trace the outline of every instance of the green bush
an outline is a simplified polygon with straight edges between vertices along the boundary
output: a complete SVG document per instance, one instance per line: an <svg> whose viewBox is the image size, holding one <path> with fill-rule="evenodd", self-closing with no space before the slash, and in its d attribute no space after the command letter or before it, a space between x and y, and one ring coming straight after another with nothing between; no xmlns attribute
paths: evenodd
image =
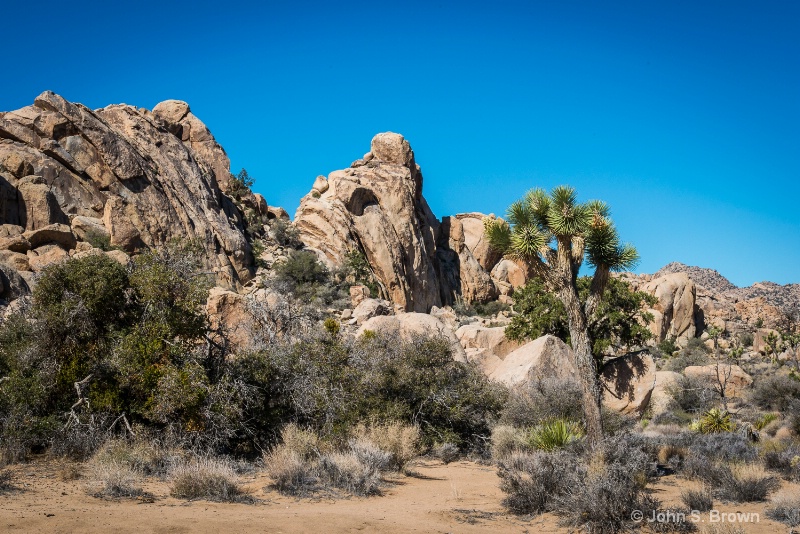
<svg viewBox="0 0 800 534"><path fill-rule="evenodd" d="M755 384L751 393L751 401L761 408L769 410L786 411L793 400L800 400L800 381L794 379L790 377L781 375L776 375L759 379Z"/></svg>
<svg viewBox="0 0 800 534"><path fill-rule="evenodd" d="M573 421L569 421L562 419L558 419L549 421L532 428L529 433L528 440L533 448L547 452L562 448L582 437L584 433L580 425Z"/></svg>

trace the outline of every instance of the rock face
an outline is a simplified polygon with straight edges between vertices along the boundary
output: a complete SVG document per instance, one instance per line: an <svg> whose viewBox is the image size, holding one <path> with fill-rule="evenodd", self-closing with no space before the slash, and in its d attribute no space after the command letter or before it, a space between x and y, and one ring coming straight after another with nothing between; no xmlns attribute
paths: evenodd
<svg viewBox="0 0 800 534"><path fill-rule="evenodd" d="M31 247L30 262L39 266L44 256L54 259L62 255L54 249L39 251L39 247L54 245L64 252L74 248L76 241L105 240L129 253L160 245L174 238L195 238L203 245L208 269L216 272L218 285L234 288L252 277L253 259L244 233L241 215L224 192L232 180L227 156L202 122L193 115L185 102L165 101L151 111L126 105L115 105L93 111L79 104L71 103L49 91L36 98L33 105L0 115L0 224L21 226ZM24 243L5 244L7 250L20 251Z"/></svg>
<svg viewBox="0 0 800 534"><path fill-rule="evenodd" d="M381 288L379 297L388 299L407 311L427 312L434 306L440 307L462 298L467 301L485 301L498 297L499 289L490 272L501 258L490 250L483 236L483 214L467 213L444 218L441 222L433 215L422 194L423 177L408 141L397 133L382 133L373 138L370 151L347 169L316 177L310 192L302 199L294 220L302 241L332 266L341 266L348 251L357 250L364 253Z"/></svg>
<svg viewBox="0 0 800 534"><path fill-rule="evenodd" d="M491 375L508 354L521 347L524 343L508 340L505 335L505 327L486 327L479 324L468 324L458 328L455 333L465 351L468 360L477 363L487 376Z"/></svg>
<svg viewBox="0 0 800 534"><path fill-rule="evenodd" d="M524 345L508 354L494 369L489 375L490 379L503 383L510 387L518 386L532 380L550 377L578 379L572 351L564 342L555 336L545 335Z"/></svg>
<svg viewBox="0 0 800 534"><path fill-rule="evenodd" d="M658 301L650 311L654 316L654 321L650 327L658 343L671 336L682 342L694 337L697 331L695 323L695 308L696 290L695 285L685 273L672 273L654 279L637 288L658 297Z"/></svg>
<svg viewBox="0 0 800 534"><path fill-rule="evenodd" d="M604 387L604 404L611 409L624 414L642 414L649 404L656 382L656 366L652 357L648 354L639 354L627 357L617 358L606 363L602 371L601 376Z"/></svg>

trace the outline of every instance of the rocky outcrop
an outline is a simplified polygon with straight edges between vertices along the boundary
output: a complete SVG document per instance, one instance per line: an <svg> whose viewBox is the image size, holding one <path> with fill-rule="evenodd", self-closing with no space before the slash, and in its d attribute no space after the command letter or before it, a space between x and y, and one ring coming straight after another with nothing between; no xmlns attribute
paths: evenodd
<svg viewBox="0 0 800 534"><path fill-rule="evenodd" d="M683 343L697 335L695 303L696 299L696 286L685 273L673 273L651 279L642 283L642 279L635 277L624 277L625 280L631 282L634 288L654 295L658 300L652 309L648 310L655 318L649 326L657 343L668 338L674 338Z"/></svg>
<svg viewBox="0 0 800 534"><path fill-rule="evenodd" d="M47 262L62 257L80 241L96 243L101 241L130 253L161 245L174 238L197 239L205 249L206 267L216 273L218 285L235 288L252 276L253 260L244 234L241 215L224 192L231 182L228 158L203 123L193 115L185 102L167 101L156 106L153 112L127 105L115 105L93 111L79 104L74 104L51 92L45 92L36 98L33 105L0 115L0 224L21 226L31 250L25 250L32 268L39 268ZM27 246L17 236L13 243L2 243L6 250L18 253Z"/></svg>
<svg viewBox="0 0 800 534"><path fill-rule="evenodd" d="M497 364L489 375L490 379L504 384L510 387L514 387L534 380L553 377L565 379L577 379L577 371L572 350L560 339L551 335L545 335L518 348L507 355Z"/></svg>
<svg viewBox="0 0 800 534"><path fill-rule="evenodd" d="M422 194L423 178L409 143L398 133L382 133L373 138L370 152L346 169L316 178L309 193L303 198L294 219L301 240L331 266L342 266L347 253L353 250L363 252L380 287L380 297L388 299L405 310L422 312L463 299L468 302L492 300L500 294L499 286L490 273L501 257L491 250L483 234L483 213L468 213L445 217L441 222L433 215Z"/></svg>
<svg viewBox="0 0 800 534"><path fill-rule="evenodd" d="M468 360L477 363L487 376L491 375L506 356L523 345L524 343L507 339L505 335L505 327L488 327L478 324L468 324L458 328L455 333L465 351Z"/></svg>
<svg viewBox="0 0 800 534"><path fill-rule="evenodd" d="M311 192L302 199L294 220L302 241L332 265L341 265L348 251L358 250L364 253L381 288L381 295L409 311L427 311L433 306L442 304L436 261L436 240L439 230L439 224L422 196L422 175L408 142L400 134L384 133L372 139L372 150L346 170L332 172L326 179L318 177Z"/></svg>

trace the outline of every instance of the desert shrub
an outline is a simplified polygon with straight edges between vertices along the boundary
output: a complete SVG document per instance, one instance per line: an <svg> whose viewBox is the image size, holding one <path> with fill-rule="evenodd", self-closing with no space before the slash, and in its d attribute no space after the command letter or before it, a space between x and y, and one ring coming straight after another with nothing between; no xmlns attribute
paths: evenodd
<svg viewBox="0 0 800 534"><path fill-rule="evenodd" d="M445 464L451 463L457 460L461 457L461 452L456 444L448 442L443 443L437 443L431 448L430 455L432 457L439 460Z"/></svg>
<svg viewBox="0 0 800 534"><path fill-rule="evenodd" d="M421 441L422 437L419 427L397 422L379 424L372 424L368 426L361 425L357 428L355 433L357 437L367 440L389 455L388 467L401 471L415 458L421 453Z"/></svg>
<svg viewBox="0 0 800 534"><path fill-rule="evenodd" d="M349 440L348 445L349 451L353 453L360 462L366 466L378 472L387 471L393 469L392 455L381 448L373 442L364 437Z"/></svg>
<svg viewBox="0 0 800 534"><path fill-rule="evenodd" d="M681 494L681 499L684 505L688 507L689 510L696 510L702 512L708 511L712 509L714 504L712 491L705 487L698 489L690 489L684 490Z"/></svg>
<svg viewBox="0 0 800 534"><path fill-rule="evenodd" d="M14 489L13 478L12 473L8 470L0 469L0 494Z"/></svg>
<svg viewBox="0 0 800 534"><path fill-rule="evenodd" d="M496 315L502 311L506 311L510 309L508 305L497 300L489 301L484 303L478 302L473 303L472 305L477 315L487 317Z"/></svg>
<svg viewBox="0 0 800 534"><path fill-rule="evenodd" d="M682 376L666 388L667 393L671 396L677 406L682 410L689 413L695 413L707 410L711 407L718 396L711 386L704 380L693 377Z"/></svg>
<svg viewBox="0 0 800 534"><path fill-rule="evenodd" d="M343 490L355 495L365 496L379 494L382 481L380 471L374 462L367 463L353 450L345 452L333 452L321 456L318 465L319 477L324 484Z"/></svg>
<svg viewBox="0 0 800 534"><path fill-rule="evenodd" d="M496 425L492 431L491 438L491 454L493 459L500 460L509 456L513 453L517 452L530 451L530 446L524 430L508 425Z"/></svg>
<svg viewBox="0 0 800 534"><path fill-rule="evenodd" d="M763 468L756 464L723 465L716 486L716 492L721 499L738 503L743 502L757 502L764 501L769 495L780 487L779 479L767 473Z"/></svg>
<svg viewBox="0 0 800 534"><path fill-rule="evenodd" d="M325 265L321 263L313 252L302 250L300 251L291 251L285 261L276 264L274 268L279 279L292 282L296 285L320 283L326 282L329 278L330 274Z"/></svg>
<svg viewBox="0 0 800 534"><path fill-rule="evenodd" d="M641 449L642 443L630 436L607 439L592 455L587 464L578 465L576 472L578 482L570 485L564 493L556 499L554 511L561 519L562 524L571 528L581 529L591 532L614 533L636 526L630 517L634 510L643 511L646 517L648 511L656 509L659 504L645 491L650 470L650 456Z"/></svg>
<svg viewBox="0 0 800 534"><path fill-rule="evenodd" d="M773 413L766 413L760 417L753 423L753 427L758 431L762 431L772 423L778 419L778 415Z"/></svg>
<svg viewBox="0 0 800 534"><path fill-rule="evenodd" d="M560 418L574 421L581 420L583 416L580 385L575 379L543 378L537 380L533 380L511 391L510 395L501 415L501 421L505 424L520 428L534 426L544 421Z"/></svg>
<svg viewBox="0 0 800 534"><path fill-rule="evenodd" d="M787 409L786 417L789 427L796 436L800 436L800 399L791 401Z"/></svg>
<svg viewBox="0 0 800 534"><path fill-rule="evenodd" d="M302 243L299 237L299 230L289 222L281 219L274 219L270 225L271 234L279 245L296 249L301 247Z"/></svg>
<svg viewBox="0 0 800 534"><path fill-rule="evenodd" d="M763 450L762 455L764 466L768 469L780 472L783 477L789 480L800 480L800 447L794 444L784 446L777 444Z"/></svg>
<svg viewBox="0 0 800 534"><path fill-rule="evenodd" d="M769 506L765 510L766 516L774 520L785 524L791 527L795 527L800 526L800 495L795 494L784 494L775 496L771 501Z"/></svg>
<svg viewBox="0 0 800 534"><path fill-rule="evenodd" d="M137 497L144 494L144 491L139 484L140 475L126 465L114 461L102 463L96 462L92 462L90 468L90 479L88 484L88 488L91 494L98 497L118 498L125 497Z"/></svg>
<svg viewBox="0 0 800 534"><path fill-rule="evenodd" d="M703 457L714 460L729 461L754 461L758 456L758 449L748 440L739 434L729 433L718 433L714 434L701 435L694 439L689 448L689 456Z"/></svg>
<svg viewBox="0 0 800 534"><path fill-rule="evenodd" d="M418 335L402 341L390 331L356 339L312 335L272 346L265 356L271 369L270 400L273 410L324 435L345 437L356 424L369 421L394 421L418 426L422 434L422 444L427 446L437 441L450 441L462 447L476 447L481 445L502 405L506 389L489 382L475 365L452 359L450 342L445 338Z"/></svg>
<svg viewBox="0 0 800 534"><path fill-rule="evenodd" d="M676 355L668 359L663 369L678 372L682 372L686 367L691 366L705 365L709 362L708 357L710 350L703 342L700 338L693 338L688 341L686 346Z"/></svg>
<svg viewBox="0 0 800 534"><path fill-rule="evenodd" d="M236 474L230 462L218 458L203 457L180 463L169 472L172 483L170 494L175 497L186 499L203 499L222 502L242 502L250 500L237 482Z"/></svg>
<svg viewBox="0 0 800 534"><path fill-rule="evenodd" d="M658 350L664 355L668 357L674 353L679 350L675 337L669 336L662 341L657 345Z"/></svg>
<svg viewBox="0 0 800 534"><path fill-rule="evenodd" d="M552 510L557 497L565 493L569 487L578 484L577 473L578 457L573 454L562 452L547 453L543 452L512 453L498 464L498 475L501 479L500 488L507 495L503 500L503 505L512 512L518 514L538 514Z"/></svg>
<svg viewBox="0 0 800 534"><path fill-rule="evenodd" d="M759 379L755 384L752 390L750 398L752 402L762 409L769 410L786 411L793 400L800 399L800 382L784 375L774 375Z"/></svg>
<svg viewBox="0 0 800 534"><path fill-rule="evenodd" d="M294 495L303 495L313 491L317 483L316 467L314 463L302 457L290 448L280 445L264 456L265 471L272 480L272 487L283 494Z"/></svg>
<svg viewBox="0 0 800 534"><path fill-rule="evenodd" d="M98 464L115 464L127 467L137 473L147 476L165 476L172 467L184 461L186 453L180 450L163 447L158 442L151 439L126 439L112 438L105 442L93 456L92 461Z"/></svg>
<svg viewBox="0 0 800 534"><path fill-rule="evenodd" d="M579 439L584 435L583 429L579 423L562 419L556 419L541 424L534 427L529 431L528 440L531 446L537 450L550 451L562 448Z"/></svg>

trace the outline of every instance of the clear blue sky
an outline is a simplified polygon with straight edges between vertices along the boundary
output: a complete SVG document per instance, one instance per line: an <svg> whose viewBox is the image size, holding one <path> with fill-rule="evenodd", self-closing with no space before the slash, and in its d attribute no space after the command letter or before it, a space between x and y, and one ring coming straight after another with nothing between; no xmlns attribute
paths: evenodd
<svg viewBox="0 0 800 534"><path fill-rule="evenodd" d="M257 179L256 190L292 213L317 176L345 167L368 150L371 137L381 131L401 132L411 142L425 175L425 196L437 216L467 211L499 212L529 188L573 184L583 199L600 198L609 202L624 239L636 244L642 256L639 272L652 272L672 260L714 268L740 286L767 279L781 283L800 282L800 2L737 1L381 2L191 2L77 2L6 2L3 7L3 83L0 87L0 109L10 110L27 105L46 88L94 108L121 102L149 108L168 98L186 100L228 151L234 172L244 167Z"/></svg>

